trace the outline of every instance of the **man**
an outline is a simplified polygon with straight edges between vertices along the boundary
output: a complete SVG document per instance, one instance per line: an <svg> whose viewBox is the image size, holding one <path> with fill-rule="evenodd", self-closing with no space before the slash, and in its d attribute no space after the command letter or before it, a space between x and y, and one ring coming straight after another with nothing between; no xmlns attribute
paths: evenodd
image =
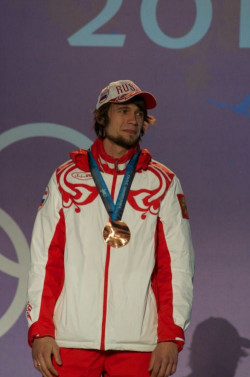
<svg viewBox="0 0 250 377"><path fill-rule="evenodd" d="M27 315L29 323L29 342L31 346L34 365L44 376L77 377L116 377L168 377L176 371L177 356L184 343L184 330L189 322L192 298L193 254L187 209L179 181L172 171L154 160L146 149L140 150L138 142L148 126L155 119L146 112L157 105L152 93L142 91L131 80L121 80L110 84L100 92L95 112L95 130L98 137L89 151L81 150L72 153L70 160L56 170L49 183L35 223L31 246L31 268L29 278L29 301L27 307Z"/></svg>

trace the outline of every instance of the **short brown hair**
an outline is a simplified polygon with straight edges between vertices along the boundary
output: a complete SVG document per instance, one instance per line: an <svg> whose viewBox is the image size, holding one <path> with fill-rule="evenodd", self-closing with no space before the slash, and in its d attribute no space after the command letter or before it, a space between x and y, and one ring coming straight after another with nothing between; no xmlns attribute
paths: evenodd
<svg viewBox="0 0 250 377"><path fill-rule="evenodd" d="M94 116L94 129L96 133L96 135L102 139L106 138L105 137L105 128L107 125L109 121L108 112L112 102L108 102L100 107L98 110L93 110ZM144 123L149 124L154 124L155 122L155 118L147 113L147 110L143 98L139 96L136 96L132 98L128 101L122 103L125 104L133 103L143 112L144 116ZM144 132L144 131L143 127L141 131L141 136L143 136Z"/></svg>

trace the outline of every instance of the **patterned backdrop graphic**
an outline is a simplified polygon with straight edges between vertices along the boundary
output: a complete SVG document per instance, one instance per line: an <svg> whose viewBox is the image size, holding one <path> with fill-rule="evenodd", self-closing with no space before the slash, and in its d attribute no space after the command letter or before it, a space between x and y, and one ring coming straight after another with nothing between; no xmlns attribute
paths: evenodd
<svg viewBox="0 0 250 377"><path fill-rule="evenodd" d="M250 359L250 303L249 299L250 281L250 202L249 198L250 186L249 164L250 156L250 89L249 80L250 40L250 0L2 0L0 6L1 95L0 152L1 156L0 257L0 375L36 376L27 342L27 327L24 310L26 299L27 273L29 266L29 245L36 212L48 181L55 168L69 158L69 152L79 148L87 148L95 138L92 113L100 90L111 81L130 78L143 88L155 94L159 105L151 112L157 119L156 125L151 126L143 138L142 145L150 150L153 156L174 171L181 180L187 199L196 256L195 297L191 324L186 334L186 346L180 355L177 377L211 376L230 377L249 377Z"/></svg>

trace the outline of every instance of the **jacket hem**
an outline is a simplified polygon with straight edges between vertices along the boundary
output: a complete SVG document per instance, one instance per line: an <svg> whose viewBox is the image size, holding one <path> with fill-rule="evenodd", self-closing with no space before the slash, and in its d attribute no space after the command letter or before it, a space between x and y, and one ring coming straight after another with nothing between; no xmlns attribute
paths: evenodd
<svg viewBox="0 0 250 377"><path fill-rule="evenodd" d="M127 343L123 344L122 343L116 344L108 343L110 344L105 344L105 350L129 351L146 352L152 352L155 348L157 344L149 345L135 344L131 344ZM55 339L57 343L60 348L67 348L88 349L93 349L100 350L100 343L95 342L95 343L86 342L68 341Z"/></svg>

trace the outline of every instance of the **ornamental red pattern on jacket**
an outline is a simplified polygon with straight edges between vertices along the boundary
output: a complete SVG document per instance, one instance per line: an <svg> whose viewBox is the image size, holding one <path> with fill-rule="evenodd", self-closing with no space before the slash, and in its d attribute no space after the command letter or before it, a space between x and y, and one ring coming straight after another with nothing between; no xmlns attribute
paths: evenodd
<svg viewBox="0 0 250 377"><path fill-rule="evenodd" d="M75 212L80 213L81 209L80 207L90 203L95 200L98 195L98 191L92 179L91 181L92 185L87 183L91 178L91 173L80 170L73 161L69 161L57 169L57 179L59 190L62 196L62 203L64 208L68 208L75 204ZM130 190L128 197L128 203L136 210L142 212L141 219L145 219L148 213L157 216L161 201L165 195L174 175L171 171L167 169L162 165L153 161L148 165L148 169L155 177L155 181L157 182L157 186L154 190L150 190L142 188L138 190ZM75 183L76 179L80 182Z"/></svg>

